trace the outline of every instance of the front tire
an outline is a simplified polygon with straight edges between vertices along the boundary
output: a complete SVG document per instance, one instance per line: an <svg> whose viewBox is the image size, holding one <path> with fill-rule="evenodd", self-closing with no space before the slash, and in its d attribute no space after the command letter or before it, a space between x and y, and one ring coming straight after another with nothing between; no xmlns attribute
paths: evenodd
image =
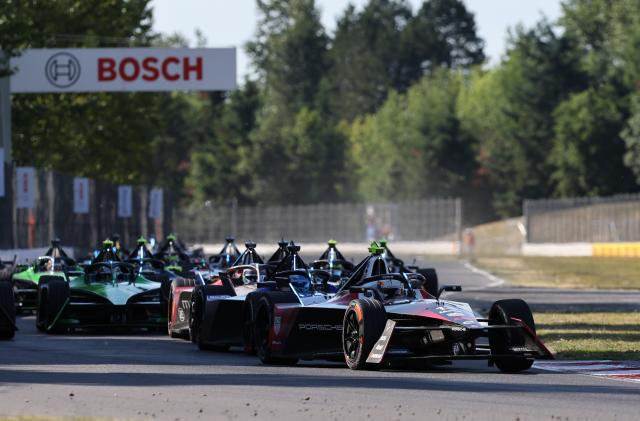
<svg viewBox="0 0 640 421"><path fill-rule="evenodd" d="M366 298L353 300L347 309L343 321L342 341L345 361L348 367L353 370L372 369L377 368L378 364L370 364L366 363L366 359L383 332L387 321L387 315L383 305L377 300Z"/></svg>
<svg viewBox="0 0 640 421"><path fill-rule="evenodd" d="M525 336L517 329L502 329L492 331L489 338L491 353L497 355L503 355L514 354L514 357L508 358L497 358L493 359L496 366L501 372L512 373L528 370L533 364L533 360L525 357L518 357L516 353L511 350L512 347L521 347L525 346L526 342ZM513 318L523 321L535 334L536 328L532 313L527 303L520 299L497 300L492 306L489 317L489 325L519 325L511 319Z"/></svg>
<svg viewBox="0 0 640 421"><path fill-rule="evenodd" d="M36 312L36 325L39 331L44 332L53 332L57 330L53 325L58 315L66 304L69 297L69 285L62 277L56 276L42 276L39 281L38 296L38 306Z"/></svg>
<svg viewBox="0 0 640 421"><path fill-rule="evenodd" d="M435 269L431 268L424 269L419 269L418 272L420 274L425 278L425 282L423 287L431 296L436 297L438 292L438 279L437 274Z"/></svg>

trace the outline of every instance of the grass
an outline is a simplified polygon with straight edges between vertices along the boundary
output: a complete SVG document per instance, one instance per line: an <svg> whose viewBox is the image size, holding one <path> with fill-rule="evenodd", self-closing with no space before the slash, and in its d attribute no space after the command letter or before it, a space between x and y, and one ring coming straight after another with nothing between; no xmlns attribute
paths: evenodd
<svg viewBox="0 0 640 421"><path fill-rule="evenodd" d="M534 317L536 322L537 332L546 345L561 359L583 359L640 360L640 312L618 313L609 312L605 313L536 313Z"/></svg>
<svg viewBox="0 0 640 421"><path fill-rule="evenodd" d="M632 258L603 257L477 257L471 262L476 266L504 279L511 285L534 287L580 288L617 289L640 289L640 259Z"/></svg>

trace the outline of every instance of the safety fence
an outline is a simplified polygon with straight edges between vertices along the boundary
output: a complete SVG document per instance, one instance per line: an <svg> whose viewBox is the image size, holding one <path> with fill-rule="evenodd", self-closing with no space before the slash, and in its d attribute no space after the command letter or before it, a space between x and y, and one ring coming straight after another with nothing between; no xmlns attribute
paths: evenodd
<svg viewBox="0 0 640 421"><path fill-rule="evenodd" d="M273 242L282 238L303 242L323 242L331 238L346 242L367 241L384 237L395 240L414 241L457 241L460 236L462 217L462 200L446 198L387 203L339 203L333 204L323 203L306 205L237 207L232 203L227 206L209 206L176 210L174 214L174 228L186 242L195 243L219 242L224 236L232 235L241 240L251 240L259 242Z"/></svg>
<svg viewBox="0 0 640 421"><path fill-rule="evenodd" d="M527 243L568 243L627 242L640 241L640 193L607 197L596 197L534 200L525 200L523 207L525 220Z"/></svg>
<svg viewBox="0 0 640 421"><path fill-rule="evenodd" d="M144 186L120 186L102 181L75 177L53 171L20 168L4 164L4 196L0 196L0 249L45 247L52 238L59 237L66 246L78 248L82 253L95 248L100 242L114 233L118 233L125 245L133 244L137 236L162 236L170 231L172 211L170 193Z"/></svg>

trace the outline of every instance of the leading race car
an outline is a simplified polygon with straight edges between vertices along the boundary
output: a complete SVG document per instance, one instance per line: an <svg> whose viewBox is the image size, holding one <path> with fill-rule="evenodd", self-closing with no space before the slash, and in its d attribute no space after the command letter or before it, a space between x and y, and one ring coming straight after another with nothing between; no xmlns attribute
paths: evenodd
<svg viewBox="0 0 640 421"><path fill-rule="evenodd" d="M311 283L301 281L305 276L303 272L283 274L275 278L276 285L273 291L255 291L245 298L255 306L252 321L244 321L251 325L257 353L263 363L293 363L300 359L341 359L352 369L374 368L397 360L423 360L433 363L446 363L461 359L484 359L506 372L518 372L530 368L534 359L550 359L552 355L536 335L533 317L527 303L517 299L495 301L487 319L477 318L468 304L440 299L442 291L461 291L459 286L442 287L434 297L421 287L425 278L417 273L389 273L380 247L373 243L370 249L371 254L356 267L353 274L333 297L321 296Z"/></svg>
<svg viewBox="0 0 640 421"><path fill-rule="evenodd" d="M0 340L8 340L13 338L17 329L15 321L16 313L16 307L13 286L9 279L0 279Z"/></svg>
<svg viewBox="0 0 640 421"><path fill-rule="evenodd" d="M69 274L41 276L38 288L38 301L36 323L38 330L49 332L61 332L79 328L160 328L166 326L166 303L162 298L160 283L149 280L137 272L134 265L121 261L113 250L113 243L109 239L103 243L103 249L89 266L85 267L84 273L74 276Z"/></svg>
<svg viewBox="0 0 640 421"><path fill-rule="evenodd" d="M82 274L83 270L62 248L60 239L54 239L44 256L38 257L33 264L18 266L12 276L16 300L16 304L18 312L35 310L37 306L38 285L43 276L56 276L60 277L71 276L78 276Z"/></svg>

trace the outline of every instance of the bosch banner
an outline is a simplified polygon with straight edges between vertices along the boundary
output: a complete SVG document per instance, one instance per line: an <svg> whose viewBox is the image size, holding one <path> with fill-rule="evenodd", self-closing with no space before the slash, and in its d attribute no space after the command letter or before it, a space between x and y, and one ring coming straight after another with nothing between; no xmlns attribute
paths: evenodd
<svg viewBox="0 0 640 421"><path fill-rule="evenodd" d="M85 49L27 49L20 56L12 59L10 65L18 70L11 78L11 93L74 92L168 91L183 90L210 91L223 91L236 89L236 48L201 48L197 49L181 48L89 48Z"/></svg>

